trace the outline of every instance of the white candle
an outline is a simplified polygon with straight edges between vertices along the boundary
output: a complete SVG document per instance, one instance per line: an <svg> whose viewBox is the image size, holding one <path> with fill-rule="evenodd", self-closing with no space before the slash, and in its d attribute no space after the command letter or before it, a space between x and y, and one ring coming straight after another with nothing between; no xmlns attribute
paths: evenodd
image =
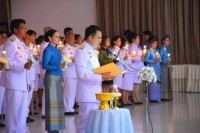
<svg viewBox="0 0 200 133"><path fill-rule="evenodd" d="M40 45L37 45L38 50L40 47Z"/></svg>
<svg viewBox="0 0 200 133"><path fill-rule="evenodd" d="M114 84L113 87L115 89L115 93L117 93L117 90L118 86Z"/></svg>
<svg viewBox="0 0 200 133"><path fill-rule="evenodd" d="M170 56L170 52L168 55L168 59Z"/></svg>
<svg viewBox="0 0 200 133"><path fill-rule="evenodd" d="M62 43L63 42L59 41L59 45L62 45Z"/></svg>
<svg viewBox="0 0 200 133"><path fill-rule="evenodd" d="M132 54L134 58L136 55L136 51L135 52L134 50Z"/></svg>
<svg viewBox="0 0 200 133"><path fill-rule="evenodd" d="M2 54L5 55L6 53L6 51L3 51Z"/></svg>
<svg viewBox="0 0 200 133"><path fill-rule="evenodd" d="M156 52L156 56L158 56L158 52Z"/></svg>
<svg viewBox="0 0 200 133"><path fill-rule="evenodd" d="M146 49L146 45L144 45L144 49Z"/></svg>

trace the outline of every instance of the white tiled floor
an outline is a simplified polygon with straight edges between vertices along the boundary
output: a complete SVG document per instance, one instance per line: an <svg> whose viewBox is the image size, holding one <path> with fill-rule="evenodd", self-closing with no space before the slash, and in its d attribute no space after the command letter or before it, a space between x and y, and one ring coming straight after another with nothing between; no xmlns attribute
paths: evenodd
<svg viewBox="0 0 200 133"><path fill-rule="evenodd" d="M149 107L149 111L150 115L153 125L154 133L200 133L200 93L175 93L174 95L174 99L172 102L150 103ZM146 129L145 124L145 104L142 105L132 106L127 107L130 111L132 119L134 129L134 133L145 133ZM36 121L32 123L28 123L27 125L27 129L26 133L45 133L44 127L45 125L44 121L39 114L33 117L35 117ZM65 117L67 129L63 131L60 131L60 133L75 133L75 129L77 124L78 116L79 115L74 115L76 116L67 116ZM4 133L4 128L0 128L0 133ZM151 128L149 125L149 133L151 133ZM144 99L145 95L143 92L141 92Z"/></svg>

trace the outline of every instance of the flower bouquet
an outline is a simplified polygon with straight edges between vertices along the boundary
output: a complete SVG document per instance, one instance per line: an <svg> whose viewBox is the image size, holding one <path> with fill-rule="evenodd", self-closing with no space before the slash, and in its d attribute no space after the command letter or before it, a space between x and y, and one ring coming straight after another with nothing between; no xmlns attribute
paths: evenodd
<svg viewBox="0 0 200 133"><path fill-rule="evenodd" d="M156 83L157 79L157 76L156 75L153 67L144 66L140 71L139 70L138 76L141 80L146 81L149 83Z"/></svg>
<svg viewBox="0 0 200 133"><path fill-rule="evenodd" d="M61 70L67 71L67 64L71 62L70 54L66 55L63 59L65 64L65 68Z"/></svg>
<svg viewBox="0 0 200 133"><path fill-rule="evenodd" d="M3 69L6 68L4 69L9 70L9 67L8 62L6 58L4 58L5 53L6 55L6 51L2 51L3 57L1 58L0 59L0 63L4 64L4 68L2 69L0 71L3 72L4 70Z"/></svg>

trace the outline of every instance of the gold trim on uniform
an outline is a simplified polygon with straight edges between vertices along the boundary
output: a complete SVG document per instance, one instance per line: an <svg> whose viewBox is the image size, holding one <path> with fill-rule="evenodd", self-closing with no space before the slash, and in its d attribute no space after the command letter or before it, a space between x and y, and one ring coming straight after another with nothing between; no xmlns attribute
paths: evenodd
<svg viewBox="0 0 200 133"><path fill-rule="evenodd" d="M17 38L12 38L11 40L13 43L16 39Z"/></svg>
<svg viewBox="0 0 200 133"><path fill-rule="evenodd" d="M81 46L80 48L84 50L86 47L85 45Z"/></svg>

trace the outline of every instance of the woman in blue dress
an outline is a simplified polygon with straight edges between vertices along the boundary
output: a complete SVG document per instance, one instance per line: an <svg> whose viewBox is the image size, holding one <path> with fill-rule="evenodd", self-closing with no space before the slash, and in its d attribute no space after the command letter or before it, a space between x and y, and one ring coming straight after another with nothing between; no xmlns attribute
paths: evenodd
<svg viewBox="0 0 200 133"><path fill-rule="evenodd" d="M145 58L145 62L147 63L147 66L153 67L155 71L155 73L157 77L157 82L155 83L149 83L148 87L149 93L149 99L150 101L155 102L160 101L160 71L161 69L160 64L159 51L156 49L157 45L158 42L157 37L153 36L152 37L151 36L149 40L150 46L150 47L147 51Z"/></svg>
<svg viewBox="0 0 200 133"><path fill-rule="evenodd" d="M170 43L170 36L168 35L166 35L162 37L161 41L162 45L159 50L161 59L161 73L162 71L161 76L161 100L166 101L171 101L173 97L172 92L171 77L170 79L171 71L171 60L170 56L171 53L168 47L169 47Z"/></svg>
<svg viewBox="0 0 200 133"><path fill-rule="evenodd" d="M43 55L42 66L46 71L44 79L45 91L45 116L46 114L45 120L46 128L45 128L48 132L49 133L57 133L60 131L58 130L63 130L67 127L65 127L64 107L63 99L62 80L62 76L63 74L61 68L64 68L64 64L61 64L62 57L59 51L56 47L59 41L59 34L56 30L52 29L45 33L45 41L50 43L48 45L44 50Z"/></svg>

